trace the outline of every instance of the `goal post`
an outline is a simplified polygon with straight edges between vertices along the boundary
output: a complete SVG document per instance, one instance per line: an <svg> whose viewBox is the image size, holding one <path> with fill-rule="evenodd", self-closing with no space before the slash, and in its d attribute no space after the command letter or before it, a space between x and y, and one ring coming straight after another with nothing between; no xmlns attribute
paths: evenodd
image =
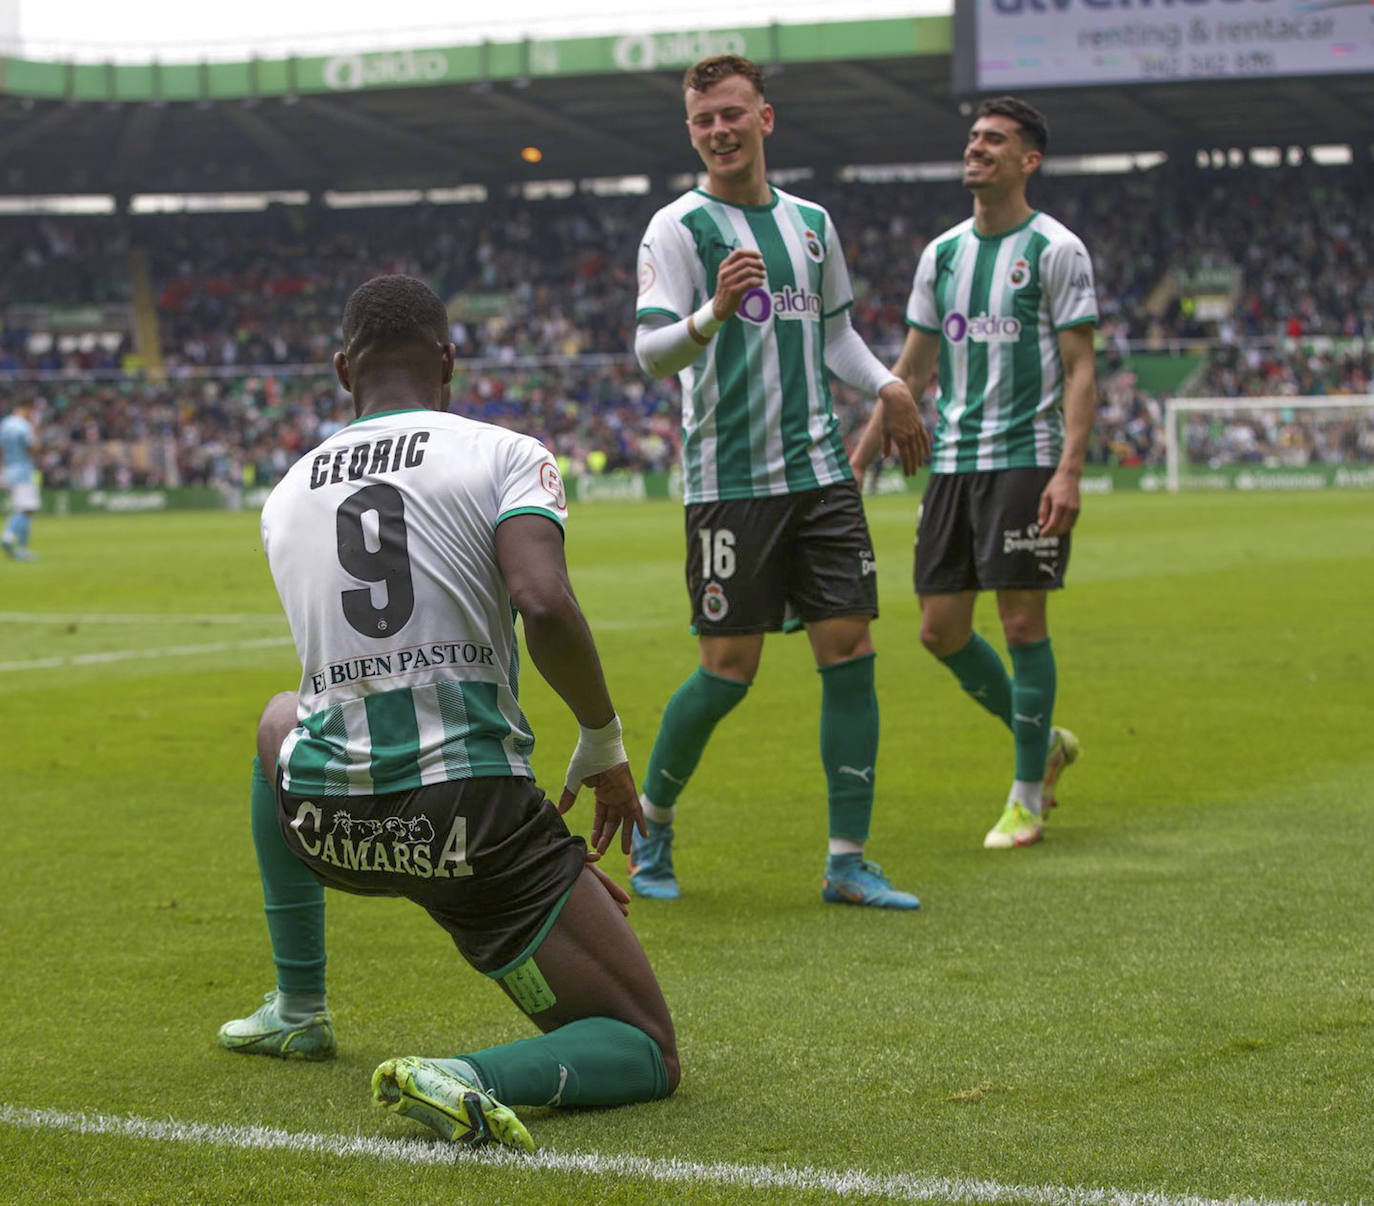
<svg viewBox="0 0 1374 1206"><path fill-rule="evenodd" d="M1247 465L1261 475L1264 470L1293 472L1302 468L1331 475L1333 484L1374 486L1374 395L1339 395L1335 396L1205 397L1168 399L1165 404L1166 485L1171 494L1186 488L1190 469L1199 456L1205 469L1212 470ZM1215 415L1211 423L1198 423L1197 416ZM1273 478L1276 485L1284 484L1282 477Z"/></svg>

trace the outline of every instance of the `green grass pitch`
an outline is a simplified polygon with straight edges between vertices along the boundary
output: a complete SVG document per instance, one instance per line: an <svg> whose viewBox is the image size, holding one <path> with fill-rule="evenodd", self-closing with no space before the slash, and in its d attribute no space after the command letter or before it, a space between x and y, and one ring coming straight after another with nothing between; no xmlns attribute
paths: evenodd
<svg viewBox="0 0 1374 1206"><path fill-rule="evenodd" d="M36 522L37 565L0 564L0 738L4 782L0 976L0 1200L22 1202L823 1202L836 1195L819 1182L727 1184L714 1172L663 1180L668 1161L863 1174L860 1188L941 1199L938 1177L991 1186L983 1200L1059 1200L1069 1187L1164 1195L1348 1202L1374 1198L1374 653L1374 497L1347 494L1090 498L1076 537L1068 589L1050 607L1060 679L1057 715L1084 744L1040 847L1008 853L980 849L1010 776L1010 740L919 646L910 579L913 498L870 500L883 612L875 628L883 732L871 856L925 902L918 914L878 914L820 903L826 815L817 741L819 686L803 637L771 637L751 696L720 728L679 810L680 903L635 902L631 914L676 1015L685 1080L671 1101L615 1111L525 1112L542 1151L569 1157L553 1167L446 1157L422 1128L370 1106L369 1074L388 1055L453 1053L531 1032L493 985L463 966L443 933L408 903L330 896L330 987L342 1052L327 1066L236 1057L215 1047L216 1026L251 1009L273 980L246 814L252 735L261 703L298 676L250 514L99 517ZM681 509L653 503L576 508L567 537L574 584L594 627L636 769L644 767L663 703L696 661L683 598ZM575 726L531 670L524 698L539 737L535 766L546 788L561 781ZM440 1161L252 1147L245 1136L271 1132L414 1142ZM978 627L1000 648L993 601L982 600ZM172 1128L163 1139L131 1134L138 1119Z"/></svg>

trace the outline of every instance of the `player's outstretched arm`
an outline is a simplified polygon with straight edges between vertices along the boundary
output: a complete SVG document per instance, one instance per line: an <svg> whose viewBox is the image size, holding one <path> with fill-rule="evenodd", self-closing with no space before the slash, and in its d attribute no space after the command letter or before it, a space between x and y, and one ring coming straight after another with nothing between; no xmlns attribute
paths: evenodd
<svg viewBox="0 0 1374 1206"><path fill-rule="evenodd" d="M915 403L924 393L934 370L939 351L939 338L933 333L910 327L902 351L891 373L905 384L908 397ZM856 477L861 477L882 450L893 448L888 432L892 419L888 416L882 393L858 443L849 458ZM909 446L917 459L917 464L926 462L930 454L930 438L917 410L917 424L919 435L911 433ZM902 465L908 474L915 471L915 464L908 470L905 457Z"/></svg>
<svg viewBox="0 0 1374 1206"><path fill-rule="evenodd" d="M873 354L853 327L847 309L825 319L825 358L827 367L840 379L863 391L877 396L881 403L875 411L880 425L881 445L885 451L897 453L905 474L913 474L929 452L929 439L910 391ZM851 465L859 478L877 453L872 441L861 438L856 454L851 456ZM865 450L866 459L857 465L859 450Z"/></svg>
<svg viewBox="0 0 1374 1206"><path fill-rule="evenodd" d="M1041 496L1038 517L1041 533L1046 536L1064 535L1073 528L1081 508L1080 484L1097 403L1093 325L1085 323L1059 331L1058 341L1064 372L1064 409L1065 429L1063 450L1056 471Z"/></svg>
<svg viewBox="0 0 1374 1206"><path fill-rule="evenodd" d="M613 707L590 629L573 594L567 572L561 531L555 523L539 515L525 514L508 518L496 528L496 555L512 599L523 618L527 651L539 672L573 712L581 727L579 744L571 760L559 807L564 812L571 807L581 786L592 786L596 799L590 843L602 854L620 828L622 849L629 853L632 825L645 830L638 797L621 738L620 722Z"/></svg>

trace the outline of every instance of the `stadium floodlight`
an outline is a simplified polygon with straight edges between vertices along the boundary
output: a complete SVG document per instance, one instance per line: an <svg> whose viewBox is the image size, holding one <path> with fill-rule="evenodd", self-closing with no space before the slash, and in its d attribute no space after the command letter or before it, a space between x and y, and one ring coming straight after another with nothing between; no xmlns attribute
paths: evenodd
<svg viewBox="0 0 1374 1206"><path fill-rule="evenodd" d="M1374 395L1351 396L1301 396L1173 398L1165 403L1166 488L1173 494L1185 489L1231 488L1250 489L1292 489L1355 486L1374 487Z"/></svg>

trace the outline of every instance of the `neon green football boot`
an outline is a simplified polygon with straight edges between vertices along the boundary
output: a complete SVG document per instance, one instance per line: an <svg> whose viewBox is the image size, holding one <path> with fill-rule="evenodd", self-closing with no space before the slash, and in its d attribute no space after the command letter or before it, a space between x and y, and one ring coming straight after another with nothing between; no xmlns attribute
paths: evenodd
<svg viewBox="0 0 1374 1206"><path fill-rule="evenodd" d="M333 1058L338 1050L331 1015L326 1008L305 1019L286 1019L280 1014L277 991L266 993L263 1005L249 1017L227 1021L217 1033L220 1046L237 1053L266 1055L281 1058L321 1061Z"/></svg>
<svg viewBox="0 0 1374 1206"><path fill-rule="evenodd" d="M375 1104L424 1124L449 1141L473 1147L496 1143L532 1153L536 1145L515 1113L473 1084L431 1060L415 1057L405 1057L385 1061L375 1070L371 1083Z"/></svg>
<svg viewBox="0 0 1374 1206"><path fill-rule="evenodd" d="M1045 773L1042 790L1042 816L1057 805L1056 786L1064 771L1077 760L1081 752L1080 741L1072 731L1059 727L1052 727Z"/></svg>
<svg viewBox="0 0 1374 1206"><path fill-rule="evenodd" d="M1042 838L1044 824L1017 799L1008 803L997 823L985 836L984 847L991 849L1007 849L1032 845Z"/></svg>

